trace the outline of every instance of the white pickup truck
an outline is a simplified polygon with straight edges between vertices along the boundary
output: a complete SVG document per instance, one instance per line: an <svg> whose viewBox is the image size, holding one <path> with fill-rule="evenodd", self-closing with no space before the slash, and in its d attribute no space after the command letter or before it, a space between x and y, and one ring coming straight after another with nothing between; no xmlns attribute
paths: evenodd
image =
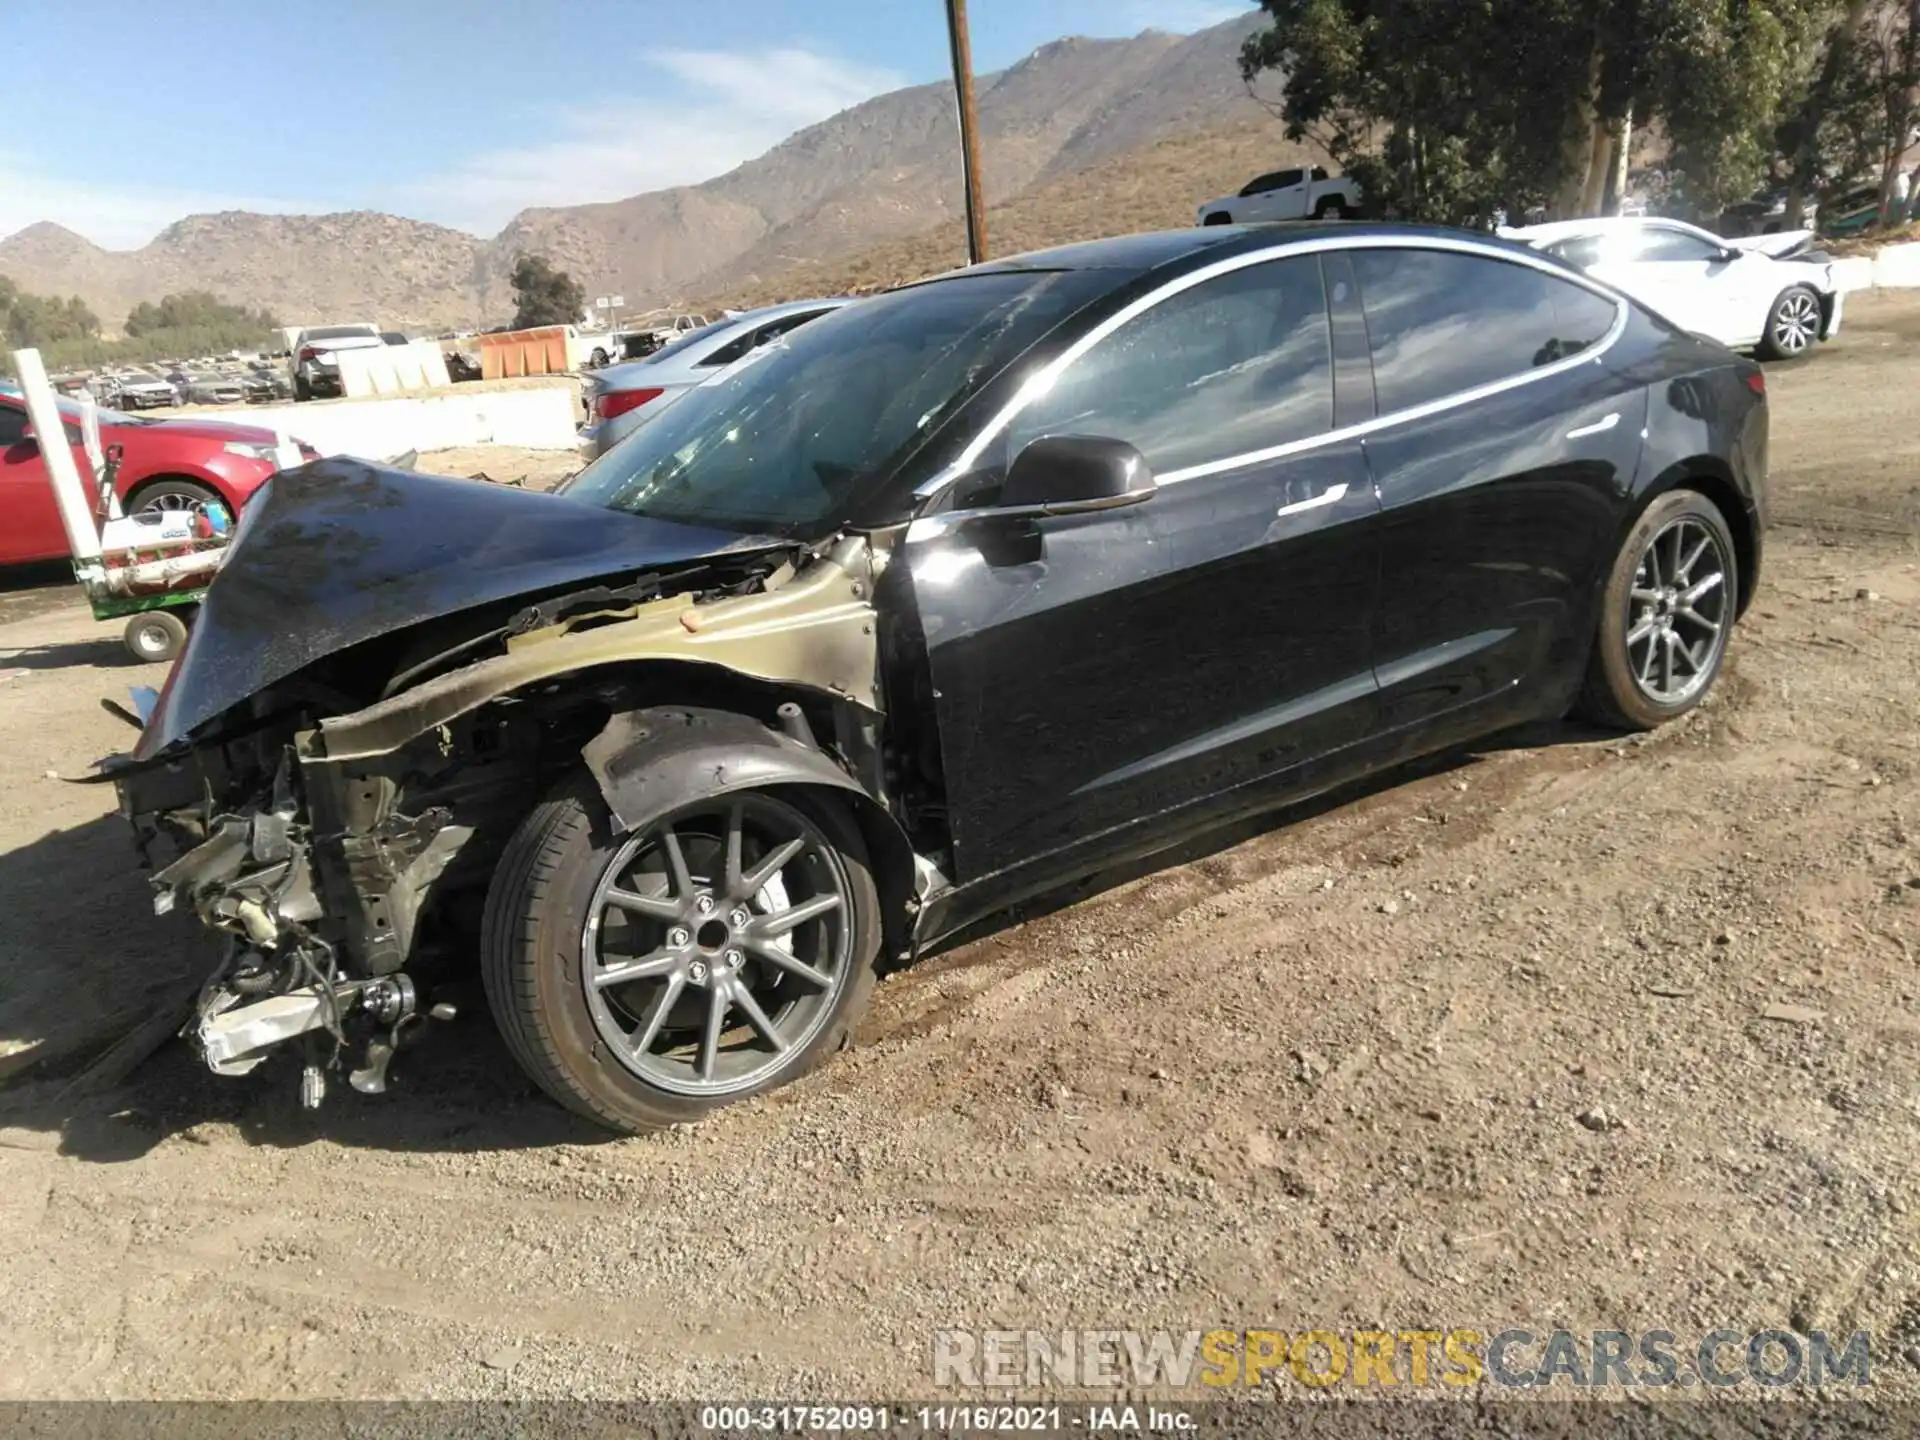
<svg viewBox="0 0 1920 1440"><path fill-rule="evenodd" d="M1256 177L1233 196L1212 200L1198 207L1198 224L1205 225L1300 219L1342 219L1358 213L1363 199L1357 183L1348 176L1332 177L1324 167L1283 169Z"/></svg>

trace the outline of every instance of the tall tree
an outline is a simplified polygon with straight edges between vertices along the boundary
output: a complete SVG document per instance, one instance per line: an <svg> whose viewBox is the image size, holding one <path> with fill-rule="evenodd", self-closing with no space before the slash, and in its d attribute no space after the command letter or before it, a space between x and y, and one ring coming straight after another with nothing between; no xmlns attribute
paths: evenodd
<svg viewBox="0 0 1920 1440"><path fill-rule="evenodd" d="M1696 206L1708 210L1753 184L1769 151L1768 138L1808 26L1836 0L1261 0L1272 25L1247 40L1240 62L1247 81L1271 68L1287 78L1283 113L1293 138L1316 138L1384 204L1412 217L1455 222L1484 220L1496 207L1515 214L1540 205L1559 215L1595 211L1604 199L1629 114L1666 130Z"/></svg>
<svg viewBox="0 0 1920 1440"><path fill-rule="evenodd" d="M522 328L577 323L584 312L586 299L583 287L565 272L555 269L544 256L524 254L517 259L511 278L516 301L515 328Z"/></svg>

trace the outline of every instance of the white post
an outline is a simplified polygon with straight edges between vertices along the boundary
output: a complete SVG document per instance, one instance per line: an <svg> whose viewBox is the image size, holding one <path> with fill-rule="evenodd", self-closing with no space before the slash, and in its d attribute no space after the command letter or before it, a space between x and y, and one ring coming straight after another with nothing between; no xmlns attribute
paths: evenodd
<svg viewBox="0 0 1920 1440"><path fill-rule="evenodd" d="M282 470L294 468L305 463L297 444L281 423L274 426L276 439L275 452L275 464L277 469Z"/></svg>
<svg viewBox="0 0 1920 1440"><path fill-rule="evenodd" d="M94 488L100 508L108 519L121 519L123 515L117 493L105 486L106 459L101 435L97 402L89 389L83 388L77 400L80 416L83 444L93 475Z"/></svg>
<svg viewBox="0 0 1920 1440"><path fill-rule="evenodd" d="M14 351L15 366L33 430L48 472L74 561L98 560L101 552L100 537L94 521L93 510L64 430L57 399L37 349L29 348Z"/></svg>

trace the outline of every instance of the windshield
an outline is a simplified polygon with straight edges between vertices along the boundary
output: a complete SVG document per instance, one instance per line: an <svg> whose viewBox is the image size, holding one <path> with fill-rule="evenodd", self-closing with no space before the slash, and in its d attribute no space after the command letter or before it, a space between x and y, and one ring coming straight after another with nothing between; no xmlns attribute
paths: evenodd
<svg viewBox="0 0 1920 1440"><path fill-rule="evenodd" d="M348 338L379 339L378 332L366 327L349 326L347 327L329 327L313 329L304 332L302 338L306 342L334 340Z"/></svg>
<svg viewBox="0 0 1920 1440"><path fill-rule="evenodd" d="M854 497L887 476L971 396L1081 304L1114 284L1111 274L1081 271L1005 271L962 275L860 301L798 328L708 384L695 388L651 423L643 425L564 487L569 498L654 518L758 532L803 533L844 512Z"/></svg>

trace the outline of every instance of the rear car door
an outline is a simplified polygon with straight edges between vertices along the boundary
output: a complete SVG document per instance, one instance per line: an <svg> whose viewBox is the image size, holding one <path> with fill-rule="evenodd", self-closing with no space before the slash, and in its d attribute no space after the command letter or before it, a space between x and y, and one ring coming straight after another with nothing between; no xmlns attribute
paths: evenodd
<svg viewBox="0 0 1920 1440"><path fill-rule="evenodd" d="M1372 725L1375 689L1368 652L1377 570L1372 524L1377 510L1358 441L1330 441L1335 412L1331 328L1319 259L1311 256L1263 260L1166 293L1071 361L1049 390L1017 415L1000 441L1000 466L1042 435L1097 435L1126 440L1143 452L1161 487L1150 501L1124 509L1027 521L942 515L915 522L906 547L928 655L959 880L974 880L1040 855L1124 848L1129 826L1187 806L1198 817L1244 805L1248 788L1362 737Z"/></svg>
<svg viewBox="0 0 1920 1440"><path fill-rule="evenodd" d="M0 397L0 518L0 563L17 563L62 557L68 553L68 545L38 441L28 435L28 420L24 407L11 399Z"/></svg>
<svg viewBox="0 0 1920 1440"><path fill-rule="evenodd" d="M1598 361L1626 319L1620 302L1547 264L1466 247L1391 247L1353 251L1373 359L1379 414L1364 442L1382 508L1381 597L1373 637L1383 730L1422 725L1456 711L1508 705L1517 717L1541 706L1540 696L1577 682L1585 660L1594 583L1610 557L1616 520L1637 468L1648 401L1644 385Z"/></svg>

